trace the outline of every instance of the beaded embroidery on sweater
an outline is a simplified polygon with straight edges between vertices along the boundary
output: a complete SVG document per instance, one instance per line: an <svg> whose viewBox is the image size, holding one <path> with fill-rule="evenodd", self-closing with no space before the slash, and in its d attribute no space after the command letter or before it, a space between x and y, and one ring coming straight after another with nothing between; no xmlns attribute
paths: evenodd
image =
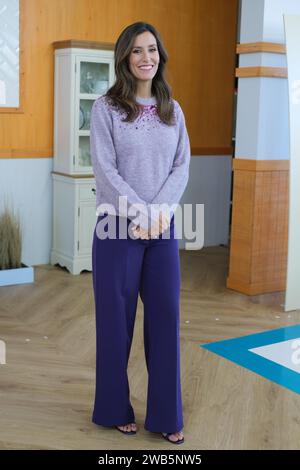
<svg viewBox="0 0 300 470"><path fill-rule="evenodd" d="M190 157L190 145L183 112L178 102L173 99L175 121L173 125L168 125L162 122L157 113L156 98L136 101L141 104L139 116L133 122L123 122L128 113L116 105L104 95L95 100L92 107L90 129L90 146L92 165L96 183L96 200L97 208L102 203L112 205L118 215L124 215L119 212L119 196L127 196L128 209L142 204L143 208L139 216L140 227L147 228L158 218L158 210L151 212L156 205L166 204L171 208L174 203L178 204L188 181ZM132 219L136 218L128 215Z"/></svg>
<svg viewBox="0 0 300 470"><path fill-rule="evenodd" d="M105 97L104 103L113 113L117 113L120 117L120 121L119 128L128 129L128 125L132 124L132 127L136 129L142 128L146 130L150 130L161 125L165 125L158 116L157 111L157 104L150 104L148 105L140 104L140 112L138 116L134 122L121 122L126 118L127 114L125 110L121 109L118 105L113 103L112 100ZM177 105L174 102L174 112Z"/></svg>

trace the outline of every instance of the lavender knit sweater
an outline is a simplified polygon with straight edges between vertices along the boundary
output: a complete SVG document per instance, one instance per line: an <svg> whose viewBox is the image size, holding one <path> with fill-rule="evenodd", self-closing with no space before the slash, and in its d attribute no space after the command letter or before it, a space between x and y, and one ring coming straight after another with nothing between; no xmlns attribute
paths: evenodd
<svg viewBox="0 0 300 470"><path fill-rule="evenodd" d="M141 111L135 122L125 123L120 120L126 116L125 111L118 108L110 103L107 97L103 95L94 101L91 114L90 135L91 155L93 170L96 182L96 203L98 208L100 204L107 203L112 205L117 215L125 215L143 228L149 229L153 222L158 219L158 204L168 204L172 216L188 182L191 150L183 112L178 102L173 99L176 119L176 125L168 126L161 121L156 111L156 97L146 98L136 97L136 101L141 105ZM138 211L125 212L119 206L119 196L127 196L126 211L137 207ZM97 213L111 212L105 208Z"/></svg>

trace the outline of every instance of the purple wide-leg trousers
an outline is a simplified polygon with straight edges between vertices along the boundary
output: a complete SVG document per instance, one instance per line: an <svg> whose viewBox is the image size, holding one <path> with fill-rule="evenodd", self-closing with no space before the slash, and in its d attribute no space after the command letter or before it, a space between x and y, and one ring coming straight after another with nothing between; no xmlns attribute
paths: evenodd
<svg viewBox="0 0 300 470"><path fill-rule="evenodd" d="M109 215L116 222L116 238L111 236L101 240L97 235L96 226L94 231L92 251L92 263L96 321L96 382L94 407L92 421L103 426L121 426L135 421L135 415L131 404L127 370L134 329L138 296L140 294L144 309L144 349L148 375L147 406L144 426L146 430L153 432L177 432L183 428L183 422L180 371L180 340L179 335L180 313L180 264L178 242L174 235L174 215L168 230L169 238L158 237L146 240L119 237L119 218L128 226L131 221L124 217ZM108 215L99 215L97 223L101 220Z"/></svg>

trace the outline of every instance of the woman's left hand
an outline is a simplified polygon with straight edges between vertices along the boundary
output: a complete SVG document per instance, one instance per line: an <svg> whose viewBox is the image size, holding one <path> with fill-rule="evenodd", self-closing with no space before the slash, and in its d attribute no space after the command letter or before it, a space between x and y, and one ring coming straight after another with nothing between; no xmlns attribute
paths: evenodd
<svg viewBox="0 0 300 470"><path fill-rule="evenodd" d="M150 239L150 236L148 230L144 229L139 226L134 226L132 229L133 234L138 238L145 239Z"/></svg>

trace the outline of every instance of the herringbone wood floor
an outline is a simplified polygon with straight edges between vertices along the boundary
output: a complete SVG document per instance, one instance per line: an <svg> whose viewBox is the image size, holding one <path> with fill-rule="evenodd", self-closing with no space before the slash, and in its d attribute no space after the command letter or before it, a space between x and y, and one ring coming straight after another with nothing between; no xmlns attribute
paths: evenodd
<svg viewBox="0 0 300 470"><path fill-rule="evenodd" d="M135 410L139 432L135 437L124 436L116 430L99 427L90 422L94 393L95 345L94 304L91 273L85 272L78 276L72 276L63 267L44 265L35 267L35 284L0 287L0 336L7 344L7 365L0 365L0 449L231 449L299 449L300 421L300 396L201 348L199 344L299 323L300 312L284 313L281 306L284 300L284 293L248 297L225 288L227 274L228 252L223 246L195 251L181 251L181 345L182 385L186 443L177 447L164 441L158 434L150 433L143 429L147 381L142 334L143 313L140 298L138 306L134 337L128 370L132 401Z"/></svg>

